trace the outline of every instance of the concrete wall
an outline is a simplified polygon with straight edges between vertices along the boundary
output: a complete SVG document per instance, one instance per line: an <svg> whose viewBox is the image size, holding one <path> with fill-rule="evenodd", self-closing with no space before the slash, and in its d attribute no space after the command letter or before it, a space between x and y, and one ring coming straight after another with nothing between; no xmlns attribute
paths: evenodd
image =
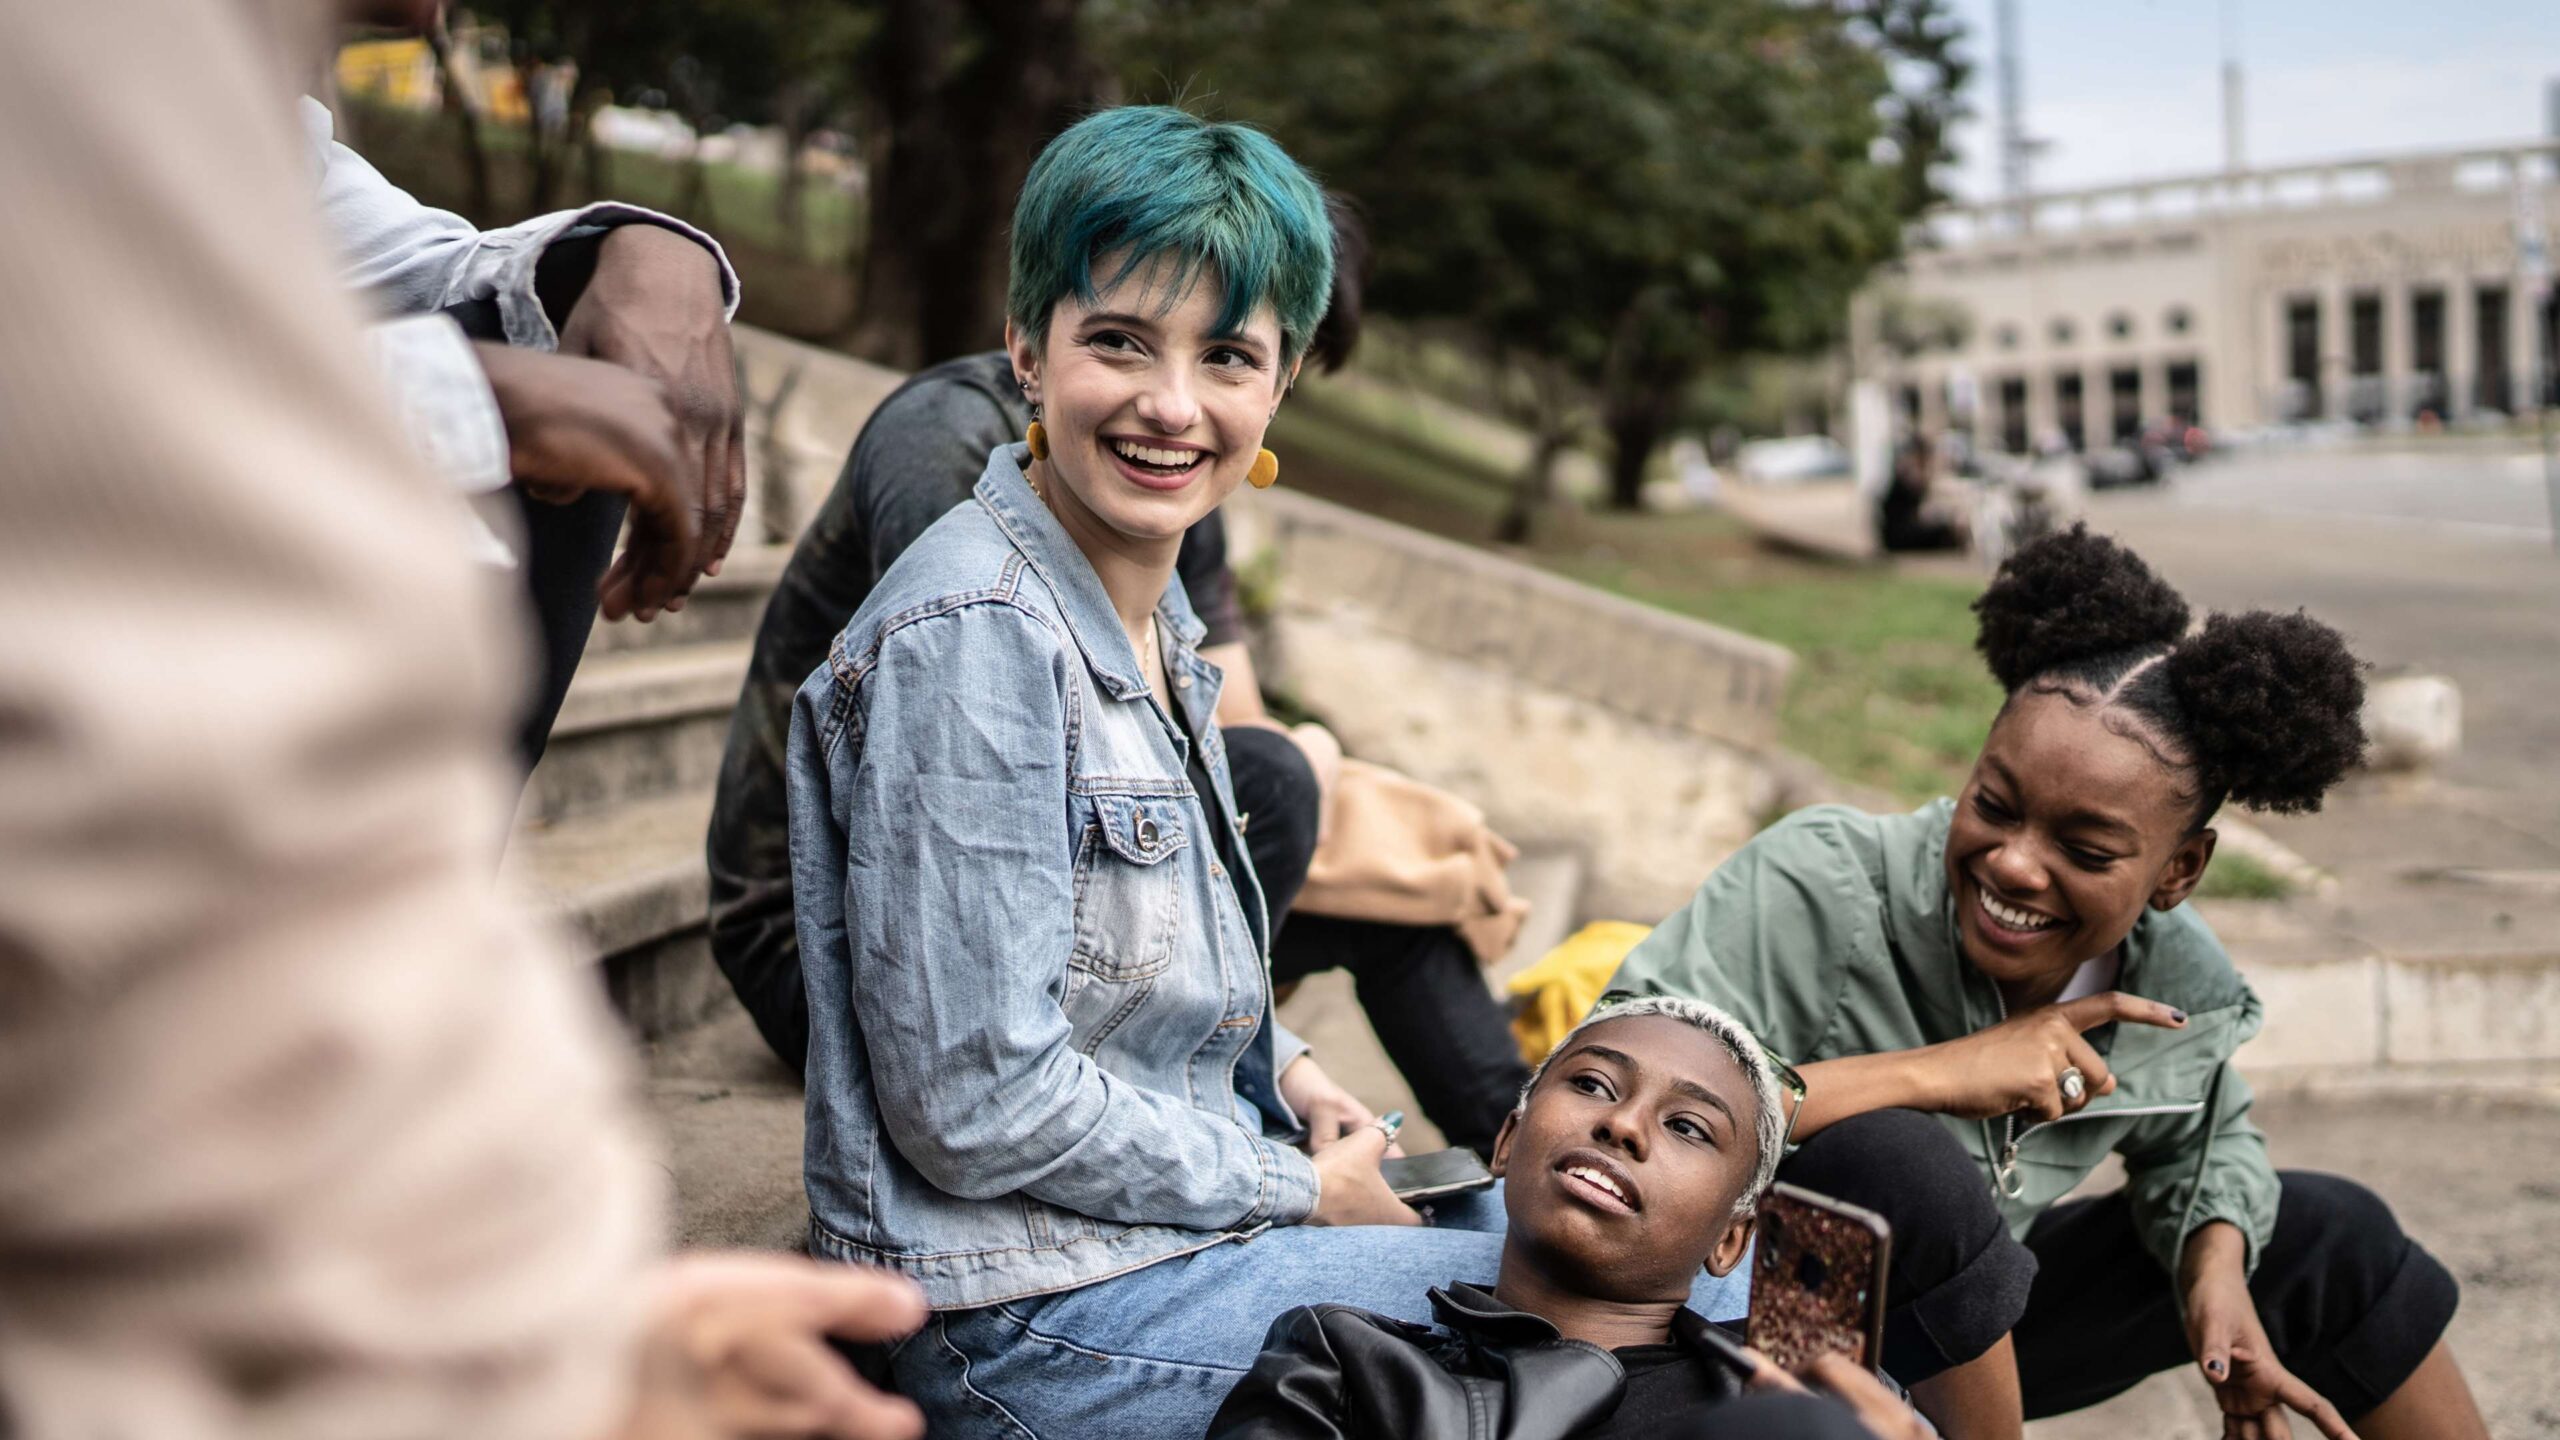
<svg viewBox="0 0 2560 1440"><path fill-rule="evenodd" d="M1267 679L1325 718L1351 751L1468 797L1516 844L1578 852L1587 863L1582 918L1657 919L1685 901L1703 877L1791 798L1792 785L1767 757L1794 657L1781 647L1610 596L1482 551L1442 541L1283 489L1230 502L1231 544L1243 569L1269 568L1275 605L1258 658Z"/></svg>

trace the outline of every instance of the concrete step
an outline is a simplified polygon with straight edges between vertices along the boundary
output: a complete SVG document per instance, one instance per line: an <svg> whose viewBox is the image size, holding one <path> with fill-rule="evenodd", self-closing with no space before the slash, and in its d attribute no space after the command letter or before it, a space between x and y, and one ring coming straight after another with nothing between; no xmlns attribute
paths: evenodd
<svg viewBox="0 0 2560 1440"><path fill-rule="evenodd" d="M752 640L739 639L590 654L582 664L555 725L545 757L532 776L519 812L520 820L547 823L598 813L624 802L706 787L714 781L729 722L750 657Z"/></svg>
<svg viewBox="0 0 2560 1440"><path fill-rule="evenodd" d="M621 803L601 813L518 826L501 873L508 890L566 927L601 968L609 994L632 1028L644 1039L672 1035L735 1005L710 958L705 931L708 883L702 850L712 795L706 787Z"/></svg>
<svg viewBox="0 0 2560 1440"><path fill-rule="evenodd" d="M1585 919L1579 914L1586 864L1580 854L1562 851L1523 852L1508 869L1507 877L1515 895L1528 900L1532 909L1509 953L1486 970L1486 979L1497 995L1502 995L1510 979L1535 963L1574 932Z"/></svg>
<svg viewBox="0 0 2560 1440"><path fill-rule="evenodd" d="M610 623L598 618L586 648L588 659L618 652L703 643L752 640L766 602L788 559L791 547L783 545L750 545L740 542L725 562L720 575L703 578L689 597L684 610L663 615L645 625L632 620Z"/></svg>

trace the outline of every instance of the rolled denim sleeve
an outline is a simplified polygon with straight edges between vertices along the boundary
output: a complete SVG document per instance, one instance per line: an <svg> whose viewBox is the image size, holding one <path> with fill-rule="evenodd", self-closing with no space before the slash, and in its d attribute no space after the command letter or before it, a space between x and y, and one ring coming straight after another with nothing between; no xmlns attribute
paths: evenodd
<svg viewBox="0 0 2560 1440"><path fill-rule="evenodd" d="M459 214L426 205L392 183L353 150L334 140L327 108L306 96L301 103L304 126L316 152L318 205L340 252L343 283L372 295L394 315L441 311L469 301L492 300L498 307L507 343L547 351L557 348L557 330L536 292L536 269L546 249L561 241L596 237L622 224L651 224L674 231L704 246L719 267L726 314L733 319L740 294L738 279L722 248L705 233L669 215L617 202L600 202L484 231Z"/></svg>
<svg viewBox="0 0 2560 1440"><path fill-rule="evenodd" d="M1317 1184L1308 1159L1180 1096L1138 1087L1099 1067L1074 1047L1064 1001L1074 940L1075 875L1067 822L1073 650L1034 614L989 600L908 621L889 631L857 683L851 722L827 753L830 821L845 841L843 957L886 1133L908 1163L939 1189L977 1200L1018 1193L1102 1219L1216 1230L1295 1222L1313 1210Z"/></svg>

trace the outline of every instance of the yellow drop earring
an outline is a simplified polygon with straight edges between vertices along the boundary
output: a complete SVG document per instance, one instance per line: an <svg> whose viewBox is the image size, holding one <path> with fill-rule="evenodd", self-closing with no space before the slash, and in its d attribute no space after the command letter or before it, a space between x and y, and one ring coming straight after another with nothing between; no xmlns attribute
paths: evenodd
<svg viewBox="0 0 2560 1440"><path fill-rule="evenodd" d="M1047 461L1050 453L1048 441L1044 428L1039 420L1033 419L1028 426L1026 434L1026 441L1032 457L1036 461Z"/></svg>
<svg viewBox="0 0 2560 1440"><path fill-rule="evenodd" d="M1248 483L1256 489L1267 489L1273 486L1279 478L1279 461L1274 452L1264 447L1258 453L1249 470L1247 477Z"/></svg>

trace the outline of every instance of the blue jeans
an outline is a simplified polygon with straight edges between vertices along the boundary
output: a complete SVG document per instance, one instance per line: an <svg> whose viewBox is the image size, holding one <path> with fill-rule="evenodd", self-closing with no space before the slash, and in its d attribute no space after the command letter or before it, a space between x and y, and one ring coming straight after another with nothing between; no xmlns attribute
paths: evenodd
<svg viewBox="0 0 2560 1440"><path fill-rule="evenodd" d="M988 1436L1015 1440L1196 1439L1260 1351L1269 1325L1285 1311L1314 1303L1345 1303L1411 1322L1430 1323L1427 1290L1455 1281L1491 1284L1499 1268L1505 1218L1498 1188L1438 1203L1431 1228L1281 1226L1241 1243L1224 1243L1073 1290L938 1315L895 1355L896 1384L925 1409L935 1439ZM1748 1258L1726 1279L1702 1275L1689 1304L1712 1319L1736 1319L1746 1311Z"/></svg>

